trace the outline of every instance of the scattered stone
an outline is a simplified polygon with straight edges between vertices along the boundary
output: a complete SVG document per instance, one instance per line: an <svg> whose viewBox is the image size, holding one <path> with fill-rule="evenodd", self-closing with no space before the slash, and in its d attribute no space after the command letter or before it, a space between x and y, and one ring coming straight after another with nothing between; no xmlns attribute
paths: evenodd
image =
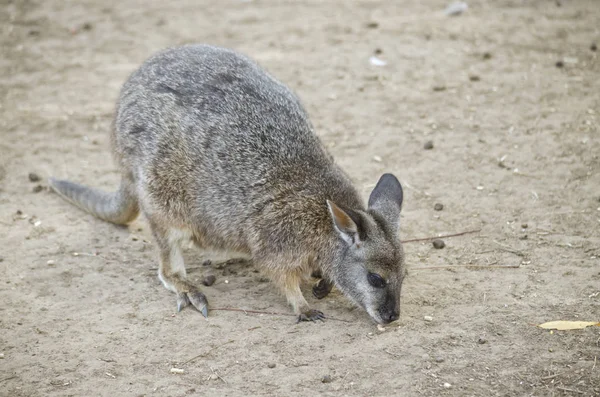
<svg viewBox="0 0 600 397"><path fill-rule="evenodd" d="M442 85L435 85L437 86L433 86L433 91L439 92L444 91L446 90L446 86Z"/></svg>
<svg viewBox="0 0 600 397"><path fill-rule="evenodd" d="M35 29L33 29L28 32L29 36L38 36L40 35L40 31Z"/></svg>
<svg viewBox="0 0 600 397"><path fill-rule="evenodd" d="M379 27L379 23L374 21L373 21L366 23L366 27L370 29L375 29Z"/></svg>
<svg viewBox="0 0 600 397"><path fill-rule="evenodd" d="M470 75L469 78L470 81L475 82L481 81L480 80L480 76L476 75Z"/></svg>
<svg viewBox="0 0 600 397"><path fill-rule="evenodd" d="M209 275L205 277L204 277L203 281L203 285L208 286L210 286L214 284L216 280L216 277L213 275Z"/></svg>
<svg viewBox="0 0 600 397"><path fill-rule="evenodd" d="M3 262L4 260L4 258L2 257L0 257L0 262Z"/></svg>
<svg viewBox="0 0 600 397"><path fill-rule="evenodd" d="M437 363L441 363L445 361L445 359L443 357L439 356L438 355L435 359L436 364Z"/></svg>
<svg viewBox="0 0 600 397"><path fill-rule="evenodd" d="M488 60L492 58L492 54L490 52L487 52L483 53L482 57L484 60Z"/></svg>
<svg viewBox="0 0 600 397"><path fill-rule="evenodd" d="M526 223L524 223L520 226L524 229L528 228L528 224Z"/></svg>
<svg viewBox="0 0 600 397"><path fill-rule="evenodd" d="M437 239L432 242L433 247L437 249L443 249L445 247L445 243L444 241L440 239Z"/></svg>
<svg viewBox="0 0 600 397"><path fill-rule="evenodd" d="M434 206L434 210L437 211L442 211L444 207L443 204L440 203L436 203Z"/></svg>
<svg viewBox="0 0 600 397"><path fill-rule="evenodd" d="M205 260L202 264L202 266L210 266L212 265L212 261L209 259Z"/></svg>
<svg viewBox="0 0 600 397"><path fill-rule="evenodd" d="M460 15L468 9L468 7L467 3L463 2L456 2L451 4L445 9L445 14L449 16L456 16Z"/></svg>
<svg viewBox="0 0 600 397"><path fill-rule="evenodd" d="M32 172L28 174L28 179L29 177L30 182L37 182L41 180L40 176L37 174L33 172Z"/></svg>
<svg viewBox="0 0 600 397"><path fill-rule="evenodd" d="M132 241L138 241L138 237L134 235L131 236Z"/></svg>
<svg viewBox="0 0 600 397"><path fill-rule="evenodd" d="M431 316L424 316L424 321L428 322L432 322L433 321L433 317Z"/></svg>
<svg viewBox="0 0 600 397"><path fill-rule="evenodd" d="M38 193L42 191L43 190L43 186L42 185L38 185L36 186L31 190L35 193Z"/></svg>
<svg viewBox="0 0 600 397"><path fill-rule="evenodd" d="M426 150L430 150L433 149L434 146L433 141L427 141L424 145L424 149Z"/></svg>
<svg viewBox="0 0 600 397"><path fill-rule="evenodd" d="M594 42L590 47L590 50L595 52L596 50L597 52L597 46Z"/></svg>
<svg viewBox="0 0 600 397"><path fill-rule="evenodd" d="M374 51L375 56L376 55L379 55L383 53L383 50L380 48L376 48Z"/></svg>
<svg viewBox="0 0 600 397"><path fill-rule="evenodd" d="M271 368L271 369L276 367L276 363L270 363L266 366L269 368Z"/></svg>
<svg viewBox="0 0 600 397"><path fill-rule="evenodd" d="M526 240L528 239L528 235L525 234L525 235L520 236L519 239L522 240Z"/></svg>
<svg viewBox="0 0 600 397"><path fill-rule="evenodd" d="M334 380L333 379L330 375L326 375L322 377L321 382L324 383L330 383Z"/></svg>
<svg viewBox="0 0 600 397"><path fill-rule="evenodd" d="M377 327L378 331L383 332L387 329L381 324L377 324Z"/></svg>
<svg viewBox="0 0 600 397"><path fill-rule="evenodd" d="M555 64L556 67L559 68L563 68L564 66L564 65L563 61L557 61Z"/></svg>
<svg viewBox="0 0 600 397"><path fill-rule="evenodd" d="M382 158L380 156L376 155L373 158L374 161L378 162L382 162Z"/></svg>
<svg viewBox="0 0 600 397"><path fill-rule="evenodd" d="M83 24L81 28L83 29L81 30L90 31L93 27L93 25L91 23L87 22Z"/></svg>
<svg viewBox="0 0 600 397"><path fill-rule="evenodd" d="M23 214L21 210L17 210L16 212L16 216L17 215L19 216Z"/></svg>
<svg viewBox="0 0 600 397"><path fill-rule="evenodd" d="M170 372L174 374L183 374L185 371L183 369L177 368L171 368Z"/></svg>
<svg viewBox="0 0 600 397"><path fill-rule="evenodd" d="M55 265L55 261L53 260L48 260L47 263L48 266L53 266Z"/></svg>
<svg viewBox="0 0 600 397"><path fill-rule="evenodd" d="M485 344L487 343L487 339L486 339L482 337L481 336L478 340L478 344Z"/></svg>
<svg viewBox="0 0 600 397"><path fill-rule="evenodd" d="M447 382L443 384L443 387L447 389L451 388L452 385L449 383Z"/></svg>
<svg viewBox="0 0 600 397"><path fill-rule="evenodd" d="M482 185L478 186L477 185L476 190L482 191L483 189L484 191L484 186L480 186Z"/></svg>
<svg viewBox="0 0 600 397"><path fill-rule="evenodd" d="M0 359L4 359L4 353L0 353Z"/></svg>

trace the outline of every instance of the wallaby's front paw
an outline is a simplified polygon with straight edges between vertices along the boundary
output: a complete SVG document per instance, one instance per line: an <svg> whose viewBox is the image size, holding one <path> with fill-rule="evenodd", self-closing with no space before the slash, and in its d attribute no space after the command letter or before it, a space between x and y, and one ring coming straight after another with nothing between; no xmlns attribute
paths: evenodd
<svg viewBox="0 0 600 397"><path fill-rule="evenodd" d="M313 309L309 309L306 311L301 313L298 317L297 323L301 322L302 321L312 321L314 322L318 320L324 321L325 317L323 313L321 311Z"/></svg>
<svg viewBox="0 0 600 397"><path fill-rule="evenodd" d="M193 291L191 292L183 292L177 294L177 310L179 313L182 309L191 304L193 306L199 311L200 311L205 318L208 316L207 300L205 295L198 291Z"/></svg>
<svg viewBox="0 0 600 397"><path fill-rule="evenodd" d="M313 286L312 290L313 296L318 299L322 299L324 298L331 292L333 285L325 280L326 279L321 279Z"/></svg>

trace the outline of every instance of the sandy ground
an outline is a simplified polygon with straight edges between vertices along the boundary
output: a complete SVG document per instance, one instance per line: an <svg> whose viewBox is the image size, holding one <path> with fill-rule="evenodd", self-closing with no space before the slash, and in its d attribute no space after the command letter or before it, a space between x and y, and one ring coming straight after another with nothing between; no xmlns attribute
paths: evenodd
<svg viewBox="0 0 600 397"><path fill-rule="evenodd" d="M0 394L4 396L184 396L299 395L506 396L600 396L600 327L550 333L534 326L550 319L600 321L600 61L591 44L600 42L600 8L596 1L469 1L470 9L459 17L444 16L445 0L362 1L114 1L2 0L0 4L0 258ZM111 191L119 179L109 153L108 132L118 91L125 79L144 59L159 49L194 41L233 47L251 56L300 94L325 144L366 196L382 172L394 172L406 186L401 236L406 239L480 229L479 233L445 239L446 247L437 251L429 241L405 244L409 274L403 289L401 321L383 331L337 292L320 302L307 298L330 316L347 321L295 324L292 317L213 311L207 320L191 309L175 315L175 299L156 279L156 255L146 223L140 218L128 228L117 228L76 210L47 189L46 176L66 177ZM217 283L204 289L213 307L230 307L288 313L285 300L247 264L201 266L212 254L189 249L186 253L191 278L199 283L207 273L217 275ZM388 65L372 66L368 58L376 53ZM43 180L30 183L28 173L36 172ZM184 369L184 374L170 374L171 367ZM434 211L435 202L444 204L443 211ZM431 139L434 149L423 149Z"/></svg>

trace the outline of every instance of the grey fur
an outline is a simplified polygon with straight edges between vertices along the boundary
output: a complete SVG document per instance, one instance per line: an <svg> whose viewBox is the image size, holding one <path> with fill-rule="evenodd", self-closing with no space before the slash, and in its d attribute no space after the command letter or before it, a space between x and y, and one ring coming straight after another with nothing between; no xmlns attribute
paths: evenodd
<svg viewBox="0 0 600 397"><path fill-rule="evenodd" d="M190 238L200 246L244 253L281 288L301 320L321 319L323 313L310 309L298 286L313 270L320 269L326 282L332 282L353 301L366 309L376 322L390 322L398 317L404 260L397 229L402 197L396 177L389 175L372 194L373 203L367 209L348 177L333 161L314 132L307 114L296 95L248 58L230 50L204 45L190 45L164 51L152 57L131 75L121 91L112 138L113 152L124 176L118 193L106 194L66 181L51 181L54 190L80 207L103 219L120 224L131 221L140 209L148 219L160 251L160 278L166 287L177 293L179 308L191 304L206 314L206 296L187 281L179 244ZM383 288L373 288L366 279L369 272L381 274L388 284ZM354 231L337 228L339 222L356 227Z"/></svg>

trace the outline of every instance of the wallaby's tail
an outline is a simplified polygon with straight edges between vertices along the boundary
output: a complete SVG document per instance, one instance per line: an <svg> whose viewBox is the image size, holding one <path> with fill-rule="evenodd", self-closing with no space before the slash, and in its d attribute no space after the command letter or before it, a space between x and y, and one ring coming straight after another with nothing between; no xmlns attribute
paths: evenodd
<svg viewBox="0 0 600 397"><path fill-rule="evenodd" d="M107 193L88 187L65 180L58 180L51 177L48 182L54 191L64 198L85 211L91 213L99 218L109 222L121 225L127 224L136 218L139 212L138 200L132 190L132 184L125 180L122 181L119 190L113 193Z"/></svg>

